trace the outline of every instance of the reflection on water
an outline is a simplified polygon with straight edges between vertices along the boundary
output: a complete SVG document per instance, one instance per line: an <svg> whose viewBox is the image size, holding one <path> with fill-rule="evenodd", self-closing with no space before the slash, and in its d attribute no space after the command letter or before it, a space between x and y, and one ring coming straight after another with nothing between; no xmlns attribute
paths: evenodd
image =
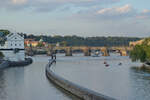
<svg viewBox="0 0 150 100"><path fill-rule="evenodd" d="M53 67L53 71L58 74L67 79L75 83L103 94L117 99L120 100L149 100L150 96L150 86L149 88L150 80L150 73L145 73L147 72L133 70L131 67L134 66L138 66L142 64L138 62L136 63L132 63L128 57L122 57L113 55L109 57L94 57L96 58L90 57L82 57L78 56L70 57L60 57L57 59L57 63ZM106 67L104 63L105 60L110 66ZM121 61L122 65L118 65Z"/></svg>
<svg viewBox="0 0 150 100"><path fill-rule="evenodd" d="M150 73L150 67L146 67L142 65L143 66L135 66L131 67L132 70L138 73Z"/></svg>
<svg viewBox="0 0 150 100"><path fill-rule="evenodd" d="M7 97L5 90L5 86L6 88L5 84L5 80L3 75L5 74L3 74L4 72L0 70L0 98L5 99L6 99L6 95Z"/></svg>

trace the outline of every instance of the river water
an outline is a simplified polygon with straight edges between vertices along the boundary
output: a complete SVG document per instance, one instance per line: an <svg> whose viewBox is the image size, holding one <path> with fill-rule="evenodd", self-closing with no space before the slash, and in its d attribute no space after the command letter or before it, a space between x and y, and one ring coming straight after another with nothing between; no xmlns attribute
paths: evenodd
<svg viewBox="0 0 150 100"><path fill-rule="evenodd" d="M150 100L150 73L135 69L138 67L142 65L142 64L138 62L134 63L130 61L129 57L122 57L118 55L112 53L110 57L85 57L78 55L77 55L73 57L58 57L56 64L56 65L53 66L53 71L64 78L73 82L79 85L95 91L100 93L114 98L120 100ZM111 66L106 67L104 63L105 62L106 62ZM119 63L123 63L120 66Z"/></svg>
<svg viewBox="0 0 150 100"><path fill-rule="evenodd" d="M46 56L37 56L33 57L33 64L30 65L25 67L21 67L9 68L1 70L0 71L0 100L72 100L72 97L74 100L74 97L66 94L62 92L58 89L52 84L47 80L45 73L45 67L48 62L48 57Z"/></svg>
<svg viewBox="0 0 150 100"><path fill-rule="evenodd" d="M77 84L95 91L108 96L115 98L119 100L150 100L150 86L149 88L150 80L150 73L141 71L133 67L135 66L139 66L142 64L140 63L132 63L128 57L122 57L112 53L110 57L85 57L80 54L77 54L72 57L66 57L63 55L57 55L57 61L55 65L53 65L52 70L57 74L68 80L73 82ZM46 56L35 56L34 58L33 56L34 63L28 66L24 67L7 68L7 69L0 70L0 100L73 100L77 100L77 98L68 94L64 93L59 89L55 87L52 83L48 81L45 75L45 67L48 61L48 57ZM105 60L110 66L106 67L104 63ZM122 65L118 65L121 61Z"/></svg>

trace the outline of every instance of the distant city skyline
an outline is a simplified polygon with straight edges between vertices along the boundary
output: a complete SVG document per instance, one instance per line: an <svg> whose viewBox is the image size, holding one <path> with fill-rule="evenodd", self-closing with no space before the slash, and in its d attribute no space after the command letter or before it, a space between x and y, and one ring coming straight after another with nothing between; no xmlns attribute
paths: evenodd
<svg viewBox="0 0 150 100"><path fill-rule="evenodd" d="M67 35L90 36L119 36L142 37L146 37L150 36L150 5L149 7L150 1L148 0L93 0L4 0L0 0L3 3L0 3L0 10L1 14L0 23L0 28L3 29L8 29L12 31L22 32L30 34L39 35L43 34L48 35Z"/></svg>

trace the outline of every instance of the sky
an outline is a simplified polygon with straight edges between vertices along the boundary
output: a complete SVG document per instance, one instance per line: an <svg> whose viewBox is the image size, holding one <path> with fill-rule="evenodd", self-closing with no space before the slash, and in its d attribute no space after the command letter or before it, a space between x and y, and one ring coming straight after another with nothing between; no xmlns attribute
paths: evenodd
<svg viewBox="0 0 150 100"><path fill-rule="evenodd" d="M8 29L13 32L23 32L28 34L43 35L72 35L85 36L83 37L90 36L119 36L142 37L149 37L150 35L150 0L0 0L0 28L3 29Z"/></svg>

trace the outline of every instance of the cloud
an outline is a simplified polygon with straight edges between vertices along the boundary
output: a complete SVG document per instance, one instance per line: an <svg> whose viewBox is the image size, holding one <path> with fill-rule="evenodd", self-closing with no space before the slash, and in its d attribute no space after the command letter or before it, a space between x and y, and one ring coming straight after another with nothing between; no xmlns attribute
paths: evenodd
<svg viewBox="0 0 150 100"><path fill-rule="evenodd" d="M126 4L126 5L114 7L106 8L95 8L89 9L85 11L82 11L78 13L73 15L74 16L70 16L72 17L85 20L89 20L93 21L96 20L94 21L109 20L120 20L125 19L134 18L138 15L138 11L131 5L130 4Z"/></svg>
<svg viewBox="0 0 150 100"><path fill-rule="evenodd" d="M1 3L0 4L0 11L1 9L5 10L9 10L10 11L15 10L19 10L23 9L27 6L28 0L0 0L0 2L3 2Z"/></svg>
<svg viewBox="0 0 150 100"><path fill-rule="evenodd" d="M24 4L28 1L26 0L11 0L13 4L18 4L16 5L20 4Z"/></svg>
<svg viewBox="0 0 150 100"><path fill-rule="evenodd" d="M30 8L31 10L40 11L49 11L54 10L58 8L68 4L72 4L76 6L92 6L105 4L109 4L118 2L121 0L0 0L0 2L4 2L0 4L0 8L1 8L9 10L18 10L19 8L22 9L26 9Z"/></svg>
<svg viewBox="0 0 150 100"><path fill-rule="evenodd" d="M101 9L96 12L97 16L101 18L108 19L110 18L113 19L123 18L132 17L136 15L136 11L131 5L127 4L121 7L119 7L105 8Z"/></svg>
<svg viewBox="0 0 150 100"><path fill-rule="evenodd" d="M145 9L135 17L139 18L137 19L145 19L150 18L150 10L146 9Z"/></svg>
<svg viewBox="0 0 150 100"><path fill-rule="evenodd" d="M107 8L102 9L97 12L99 14L105 14L108 13L106 14L119 13L117 14L127 13L131 11L132 9L131 5L128 4L122 7L119 7Z"/></svg>
<svg viewBox="0 0 150 100"><path fill-rule="evenodd" d="M79 13L72 15L74 16L70 16L72 17L85 20L90 20L94 21L93 20L97 21L106 20L115 20L130 19L146 19L150 18L150 11L149 9L145 9L142 11L141 12L139 11L131 5L129 4L127 4L122 6L118 6L107 8L94 8L83 11L77 12Z"/></svg>

